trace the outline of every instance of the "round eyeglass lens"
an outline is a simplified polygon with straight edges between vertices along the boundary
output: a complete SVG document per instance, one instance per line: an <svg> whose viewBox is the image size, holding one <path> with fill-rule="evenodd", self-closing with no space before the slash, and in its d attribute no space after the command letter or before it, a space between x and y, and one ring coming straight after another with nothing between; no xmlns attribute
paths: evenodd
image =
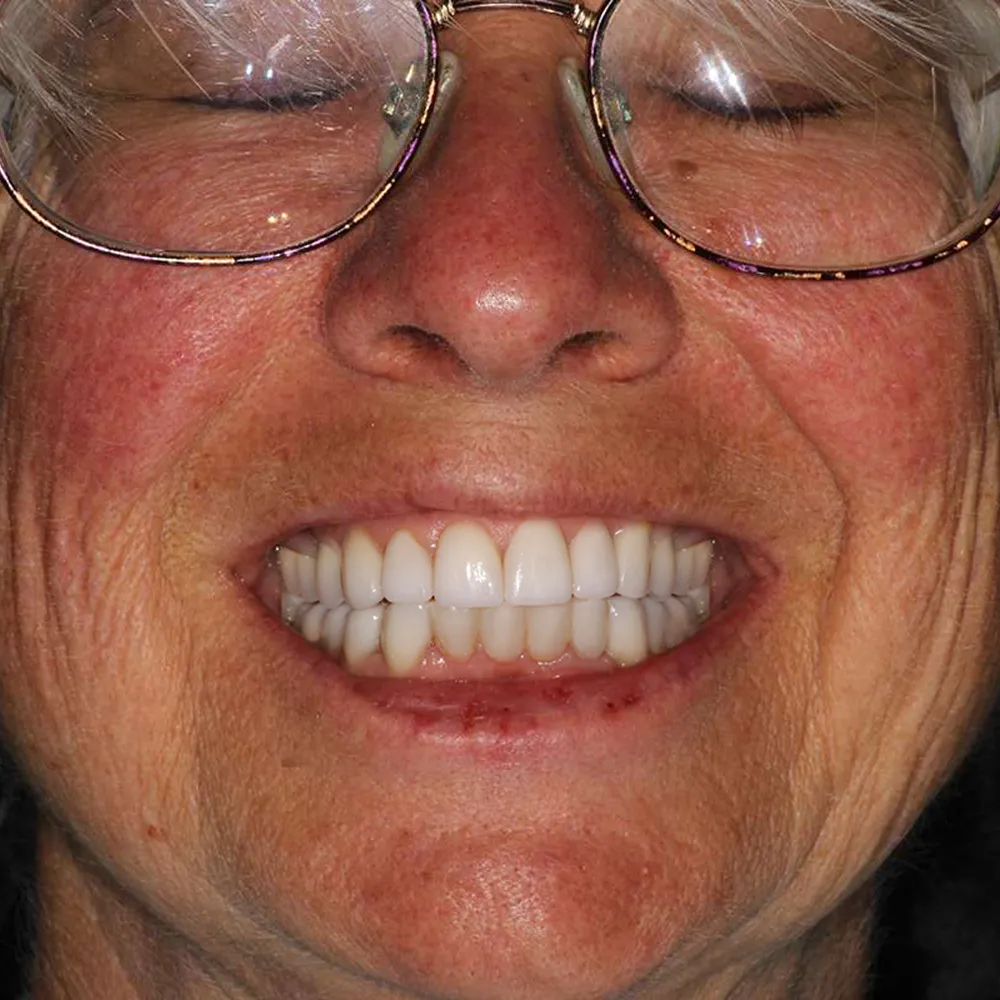
<svg viewBox="0 0 1000 1000"><path fill-rule="evenodd" d="M716 253L753 265L801 269L870 268L939 251L971 233L1000 201L1000 23L992 0L949 0L900 4L853 0L745 3L740 0L621 0L607 10L596 56L595 82L609 140L630 193L669 230Z"/></svg>
<svg viewBox="0 0 1000 1000"><path fill-rule="evenodd" d="M80 235L135 250L203 254L264 254L296 245L348 224L386 190L422 125L432 73L429 30L416 0L47 0L6 0L0 8L0 101L4 162L13 183L41 214Z"/></svg>

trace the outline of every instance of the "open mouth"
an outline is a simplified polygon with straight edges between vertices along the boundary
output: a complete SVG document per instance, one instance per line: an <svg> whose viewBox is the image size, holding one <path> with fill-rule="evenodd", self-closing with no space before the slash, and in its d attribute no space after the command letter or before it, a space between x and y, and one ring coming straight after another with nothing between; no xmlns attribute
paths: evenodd
<svg viewBox="0 0 1000 1000"><path fill-rule="evenodd" d="M485 680L545 679L628 669L681 645L710 624L748 574L736 544L689 528L596 518L532 519L508 522L447 518L425 519L330 526L297 533L275 547L259 591L266 604L307 641L321 648L351 676L424 680Z"/></svg>

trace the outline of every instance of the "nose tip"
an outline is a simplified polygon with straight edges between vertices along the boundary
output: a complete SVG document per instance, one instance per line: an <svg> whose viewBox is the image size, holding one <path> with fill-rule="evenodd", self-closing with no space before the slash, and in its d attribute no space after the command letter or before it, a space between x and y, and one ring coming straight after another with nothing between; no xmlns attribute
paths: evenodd
<svg viewBox="0 0 1000 1000"><path fill-rule="evenodd" d="M448 378L493 385L522 385L556 369L599 380L633 380L658 369L673 350L677 306L669 282L645 259L622 230L636 221L591 165L571 134L555 70L566 46L565 25L554 36L548 26L538 30L538 51L526 52L523 38L511 48L493 32L488 40L464 36L462 87L415 169L371 222L368 236L329 283L329 343L343 364L369 374L396 380L426 383Z"/></svg>

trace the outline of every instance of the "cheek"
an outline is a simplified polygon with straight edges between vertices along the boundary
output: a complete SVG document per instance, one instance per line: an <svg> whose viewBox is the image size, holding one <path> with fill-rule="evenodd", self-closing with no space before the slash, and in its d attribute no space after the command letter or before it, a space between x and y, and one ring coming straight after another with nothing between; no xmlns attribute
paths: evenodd
<svg viewBox="0 0 1000 1000"><path fill-rule="evenodd" d="M900 278L831 285L768 289L754 301L748 326L740 315L734 341L788 418L811 444L845 492L876 489L897 499L912 491L915 484L948 470L953 458L979 437L990 415L990 353L993 336L984 297L973 296L969 271L948 263L920 273Z"/></svg>
<svg viewBox="0 0 1000 1000"><path fill-rule="evenodd" d="M288 327L274 319L275 304L262 296L254 275L133 266L56 247L14 313L7 381L7 433L33 444L47 456L46 466L65 481L92 480L130 494L156 480L266 362L269 351L281 347L274 332Z"/></svg>

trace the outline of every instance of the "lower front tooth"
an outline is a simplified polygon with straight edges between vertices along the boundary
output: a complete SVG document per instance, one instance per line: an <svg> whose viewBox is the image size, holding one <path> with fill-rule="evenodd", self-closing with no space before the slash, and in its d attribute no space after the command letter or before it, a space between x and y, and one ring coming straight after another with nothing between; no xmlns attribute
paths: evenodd
<svg viewBox="0 0 1000 1000"><path fill-rule="evenodd" d="M323 622L323 629L320 641L323 649L332 656L338 656L342 649L347 619L352 609L345 602L334 609L328 611Z"/></svg>
<svg viewBox="0 0 1000 1000"><path fill-rule="evenodd" d="M504 603L496 607L482 609L480 617L480 637L484 651L497 662L508 662L518 659L523 650L525 635L525 608Z"/></svg>
<svg viewBox="0 0 1000 1000"><path fill-rule="evenodd" d="M526 609L526 643L529 656L539 662L555 660L565 652L570 640L570 609L567 603L553 605L530 607Z"/></svg>
<svg viewBox="0 0 1000 1000"><path fill-rule="evenodd" d="M664 641L667 649L671 649L679 645L692 635L696 627L694 623L692 611L679 599L675 597L669 597L663 603L666 616L664 628Z"/></svg>
<svg viewBox="0 0 1000 1000"><path fill-rule="evenodd" d="M573 649L576 655L584 659L597 659L603 655L607 646L608 628L608 608L607 601L602 599L573 600L571 611L571 640Z"/></svg>
<svg viewBox="0 0 1000 1000"><path fill-rule="evenodd" d="M437 645L443 653L456 659L469 659L476 649L479 627L479 610L471 608L459 608L441 605L435 601L430 604L433 631Z"/></svg>
<svg viewBox="0 0 1000 1000"><path fill-rule="evenodd" d="M347 666L352 667L378 652L382 617L384 610L383 604L364 609L352 610L347 617L343 643L343 653Z"/></svg>
<svg viewBox="0 0 1000 1000"><path fill-rule="evenodd" d="M665 632L667 613L661 601L651 597L643 598L643 608L646 618L648 644L650 653L656 655L664 652L667 647L664 636Z"/></svg>
<svg viewBox="0 0 1000 1000"><path fill-rule="evenodd" d="M622 597L614 597L608 600L608 633L607 654L620 665L626 666L634 665L647 657L648 651L645 618L640 600Z"/></svg>
<svg viewBox="0 0 1000 1000"><path fill-rule="evenodd" d="M318 642L321 636L324 618L329 611L323 604L317 603L304 609L298 617L298 628L303 637L312 644Z"/></svg>
<svg viewBox="0 0 1000 1000"><path fill-rule="evenodd" d="M431 617L428 606L420 604L388 604L383 616L381 632L381 645L383 656L391 673L397 676L403 676L412 672L423 659L432 638Z"/></svg>

